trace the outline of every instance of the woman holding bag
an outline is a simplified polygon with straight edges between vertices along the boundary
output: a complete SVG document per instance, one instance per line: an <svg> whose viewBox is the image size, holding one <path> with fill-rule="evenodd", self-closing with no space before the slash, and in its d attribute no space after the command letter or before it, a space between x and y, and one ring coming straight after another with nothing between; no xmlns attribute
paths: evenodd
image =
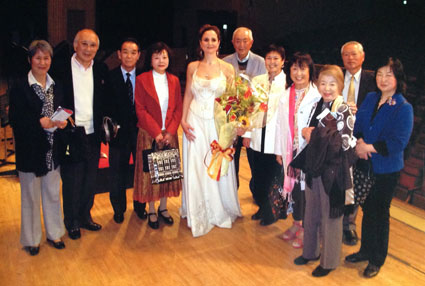
<svg viewBox="0 0 425 286"><path fill-rule="evenodd" d="M409 140L413 126L413 109L403 96L406 88L405 77L402 64L398 59L386 58L379 66L375 74L378 91L369 93L357 113L354 134L358 138L356 152L360 159L370 161L374 175L375 181L364 203L363 210L361 247L359 252L347 256L345 260L353 263L363 261L369 262L363 274L367 279L377 275L387 256L389 236L389 210L395 187L399 177L399 173L404 165L403 154Z"/></svg>
<svg viewBox="0 0 425 286"><path fill-rule="evenodd" d="M311 274L315 277L322 277L327 275L340 264L340 256L342 245L342 222L344 210L346 190L352 187L350 168L354 163L355 159L354 145L355 141L353 137L354 118L348 105L344 103L341 95L344 84L342 69L334 65L326 65L321 69L318 79L318 90L322 97L312 108L308 126L302 129L302 135L308 144L304 150L290 163L292 168L299 160L298 164L306 175L304 227L303 253L293 261L297 265L304 265L310 262L320 259L320 263Z"/></svg>
<svg viewBox="0 0 425 286"><path fill-rule="evenodd" d="M159 228L158 215L167 225L172 225L174 221L167 209L167 197L176 197L180 195L181 187L181 181L177 180L166 183L152 185L149 172L143 172L143 150L151 149L154 140L157 147L168 146L174 148L178 148L178 143L177 130L179 126L182 114L182 103L179 79L175 76L167 72L169 65L171 50L164 42L159 42L152 45L148 50L145 62L145 70L150 70L143 73L136 78L135 99L135 105L139 128L137 148L135 164L134 187L134 192L133 199L141 203L149 203L148 220L148 225L155 230ZM160 200L157 214L155 208L155 200Z"/></svg>

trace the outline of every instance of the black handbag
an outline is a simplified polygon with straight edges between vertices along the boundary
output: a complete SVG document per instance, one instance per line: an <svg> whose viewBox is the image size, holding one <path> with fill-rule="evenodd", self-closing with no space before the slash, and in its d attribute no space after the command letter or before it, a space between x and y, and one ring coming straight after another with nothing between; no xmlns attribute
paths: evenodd
<svg viewBox="0 0 425 286"><path fill-rule="evenodd" d="M288 201L283 198L281 193L283 188L284 178L285 176L283 166L282 168L277 169L273 177L268 193L268 197L271 208L271 210L275 220L280 219L287 219L287 213Z"/></svg>
<svg viewBox="0 0 425 286"><path fill-rule="evenodd" d="M83 161L86 157L87 149L88 145L87 138L84 127L74 125L62 131L62 136L65 146L65 152L64 157L65 161L70 162L79 162Z"/></svg>
<svg viewBox="0 0 425 286"><path fill-rule="evenodd" d="M353 171L354 196L354 203L357 205L363 205L366 199L375 183L375 178L373 173L372 166L370 160L359 159L356 164Z"/></svg>

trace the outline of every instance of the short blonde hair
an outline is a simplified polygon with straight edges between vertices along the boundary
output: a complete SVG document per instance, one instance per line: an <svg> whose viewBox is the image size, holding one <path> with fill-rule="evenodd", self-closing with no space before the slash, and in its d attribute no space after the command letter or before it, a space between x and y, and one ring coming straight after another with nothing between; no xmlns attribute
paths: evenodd
<svg viewBox="0 0 425 286"><path fill-rule="evenodd" d="M337 82L339 90L339 94L342 94L342 91L344 87L344 75L341 68L339 66L335 65L324 65L322 69L320 71L318 78L318 82L320 82L320 78L323 76L332 76Z"/></svg>

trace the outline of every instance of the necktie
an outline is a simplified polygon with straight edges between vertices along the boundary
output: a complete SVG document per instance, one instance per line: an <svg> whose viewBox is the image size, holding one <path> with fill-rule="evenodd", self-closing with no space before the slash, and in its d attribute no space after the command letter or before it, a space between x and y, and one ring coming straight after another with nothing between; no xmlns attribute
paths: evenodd
<svg viewBox="0 0 425 286"><path fill-rule="evenodd" d="M126 82L125 81L127 88L128 98L129 98L132 105L134 104L133 93L133 88L132 83L130 78L131 74L130 73L126 73L127 77Z"/></svg>
<svg viewBox="0 0 425 286"><path fill-rule="evenodd" d="M347 102L350 102L355 103L355 91L354 76L352 75L350 83L348 90L347 98Z"/></svg>

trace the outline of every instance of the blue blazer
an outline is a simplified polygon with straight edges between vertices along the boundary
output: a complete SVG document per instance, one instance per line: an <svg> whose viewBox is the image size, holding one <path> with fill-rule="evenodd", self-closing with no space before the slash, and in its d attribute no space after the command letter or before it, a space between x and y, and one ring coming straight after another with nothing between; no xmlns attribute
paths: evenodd
<svg viewBox="0 0 425 286"><path fill-rule="evenodd" d="M403 152L407 145L413 128L413 108L400 93L393 95L394 105L385 104L381 106L374 118L372 119L373 112L381 96L381 92L370 92L363 102L356 115L356 120L354 130L355 135L361 133L364 141L368 144L372 144L379 141L385 141L389 153L386 157L378 153L372 153L371 159L374 172L378 174L390 173L400 171L404 166Z"/></svg>

